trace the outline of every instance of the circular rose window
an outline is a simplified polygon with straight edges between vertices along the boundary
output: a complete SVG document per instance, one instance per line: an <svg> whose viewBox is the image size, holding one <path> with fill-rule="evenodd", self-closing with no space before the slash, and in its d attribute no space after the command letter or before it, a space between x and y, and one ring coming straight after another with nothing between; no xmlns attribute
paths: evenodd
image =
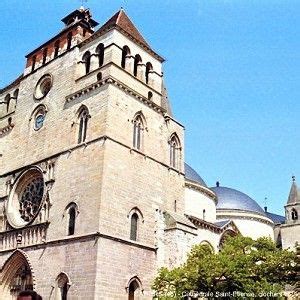
<svg viewBox="0 0 300 300"><path fill-rule="evenodd" d="M45 195L45 185L42 173L38 168L32 168L21 175L15 184L11 192L7 208L7 215L9 223L15 228L19 228L24 226L33 221L38 214Z"/></svg>
<svg viewBox="0 0 300 300"><path fill-rule="evenodd" d="M34 95L35 99L39 100L45 97L49 92L52 87L52 76L49 74L47 74L42 77L41 77L36 86Z"/></svg>

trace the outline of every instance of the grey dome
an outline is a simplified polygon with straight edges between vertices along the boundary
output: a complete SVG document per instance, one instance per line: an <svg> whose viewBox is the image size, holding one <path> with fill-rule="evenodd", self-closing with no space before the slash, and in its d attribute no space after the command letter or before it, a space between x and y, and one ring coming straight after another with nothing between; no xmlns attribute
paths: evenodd
<svg viewBox="0 0 300 300"><path fill-rule="evenodd" d="M257 213L264 215L265 215L264 210L259 206L257 202L245 194L241 192L231 188L216 186L218 187L212 187L211 190L213 190L216 194L218 199L217 210L219 209L223 209L242 210Z"/></svg>
<svg viewBox="0 0 300 300"><path fill-rule="evenodd" d="M185 168L185 177L186 179L197 183L202 186L207 187L206 183L204 181L198 173L191 167L186 163L184 164Z"/></svg>

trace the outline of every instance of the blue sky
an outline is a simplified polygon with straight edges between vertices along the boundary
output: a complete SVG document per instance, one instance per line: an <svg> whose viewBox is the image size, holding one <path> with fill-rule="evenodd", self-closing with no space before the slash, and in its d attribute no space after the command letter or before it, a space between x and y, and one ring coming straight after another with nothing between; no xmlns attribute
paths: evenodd
<svg viewBox="0 0 300 300"><path fill-rule="evenodd" d="M235 188L244 192L264 207L266 196L269 210L281 214L289 192L292 174L300 179L300 131L299 127L300 105L300 0L199 0L181 1L177 0L151 1L125 0L121 1L107 0L90 0L84 5L91 9L94 17L101 25L122 6L153 48L166 59L164 73L175 117L186 126L186 145L185 149L186 161L196 169L209 186L213 186L216 180L220 180L221 185ZM34 0L18 1L14 0L1 0L0 87L4 86L22 73L25 62L25 55L55 34L62 28L61 18L82 4L79 0L42 1Z"/></svg>

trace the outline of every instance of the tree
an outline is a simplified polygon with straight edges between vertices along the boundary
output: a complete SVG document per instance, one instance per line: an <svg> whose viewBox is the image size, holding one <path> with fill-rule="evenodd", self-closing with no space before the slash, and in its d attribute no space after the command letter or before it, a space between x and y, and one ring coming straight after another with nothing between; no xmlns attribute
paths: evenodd
<svg viewBox="0 0 300 300"><path fill-rule="evenodd" d="M269 295L282 292L284 288L285 284L293 282L296 277L296 269L297 257L295 253L287 250L282 250L277 248L271 239L267 238L261 238L254 240L248 237L237 236L235 237L228 237L222 247L221 251L217 253L213 253L208 245L195 245L188 255L187 260L183 265L173 269L161 268L154 282L153 288L159 299L182 299L184 295L193 294L192 291L206 295L223 295L224 298L245 298L246 293L249 298L259 295Z"/></svg>

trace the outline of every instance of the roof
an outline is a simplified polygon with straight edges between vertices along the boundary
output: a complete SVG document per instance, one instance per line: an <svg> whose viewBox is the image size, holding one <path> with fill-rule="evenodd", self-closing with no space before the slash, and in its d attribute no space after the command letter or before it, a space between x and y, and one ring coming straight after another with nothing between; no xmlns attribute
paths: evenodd
<svg viewBox="0 0 300 300"><path fill-rule="evenodd" d="M285 217L283 216L268 212L265 212L266 216L270 219L276 224L281 224L285 223Z"/></svg>
<svg viewBox="0 0 300 300"><path fill-rule="evenodd" d="M214 223L216 226L221 228L225 226L226 225L232 221L229 220L225 220L221 221L214 222Z"/></svg>
<svg viewBox="0 0 300 300"><path fill-rule="evenodd" d="M300 193L297 186L294 175L293 178L293 180L289 195L288 199L287 204L293 204L300 203Z"/></svg>
<svg viewBox="0 0 300 300"><path fill-rule="evenodd" d="M186 163L184 164L185 168L185 177L186 179L197 183L201 185L202 186L207 187L206 183L204 181L198 173L190 166Z"/></svg>
<svg viewBox="0 0 300 300"><path fill-rule="evenodd" d="M211 190L213 190L216 194L218 199L217 210L223 209L238 210L242 210L257 213L263 215L265 214L263 209L258 205L258 203L247 195L237 190L231 188L218 186L216 187L212 187Z"/></svg>
<svg viewBox="0 0 300 300"><path fill-rule="evenodd" d="M106 22L102 27L96 31L99 32L109 28L118 26L130 35L139 42L146 46L146 47L151 48L149 45L138 30L134 25L126 14L123 9L121 9Z"/></svg>

